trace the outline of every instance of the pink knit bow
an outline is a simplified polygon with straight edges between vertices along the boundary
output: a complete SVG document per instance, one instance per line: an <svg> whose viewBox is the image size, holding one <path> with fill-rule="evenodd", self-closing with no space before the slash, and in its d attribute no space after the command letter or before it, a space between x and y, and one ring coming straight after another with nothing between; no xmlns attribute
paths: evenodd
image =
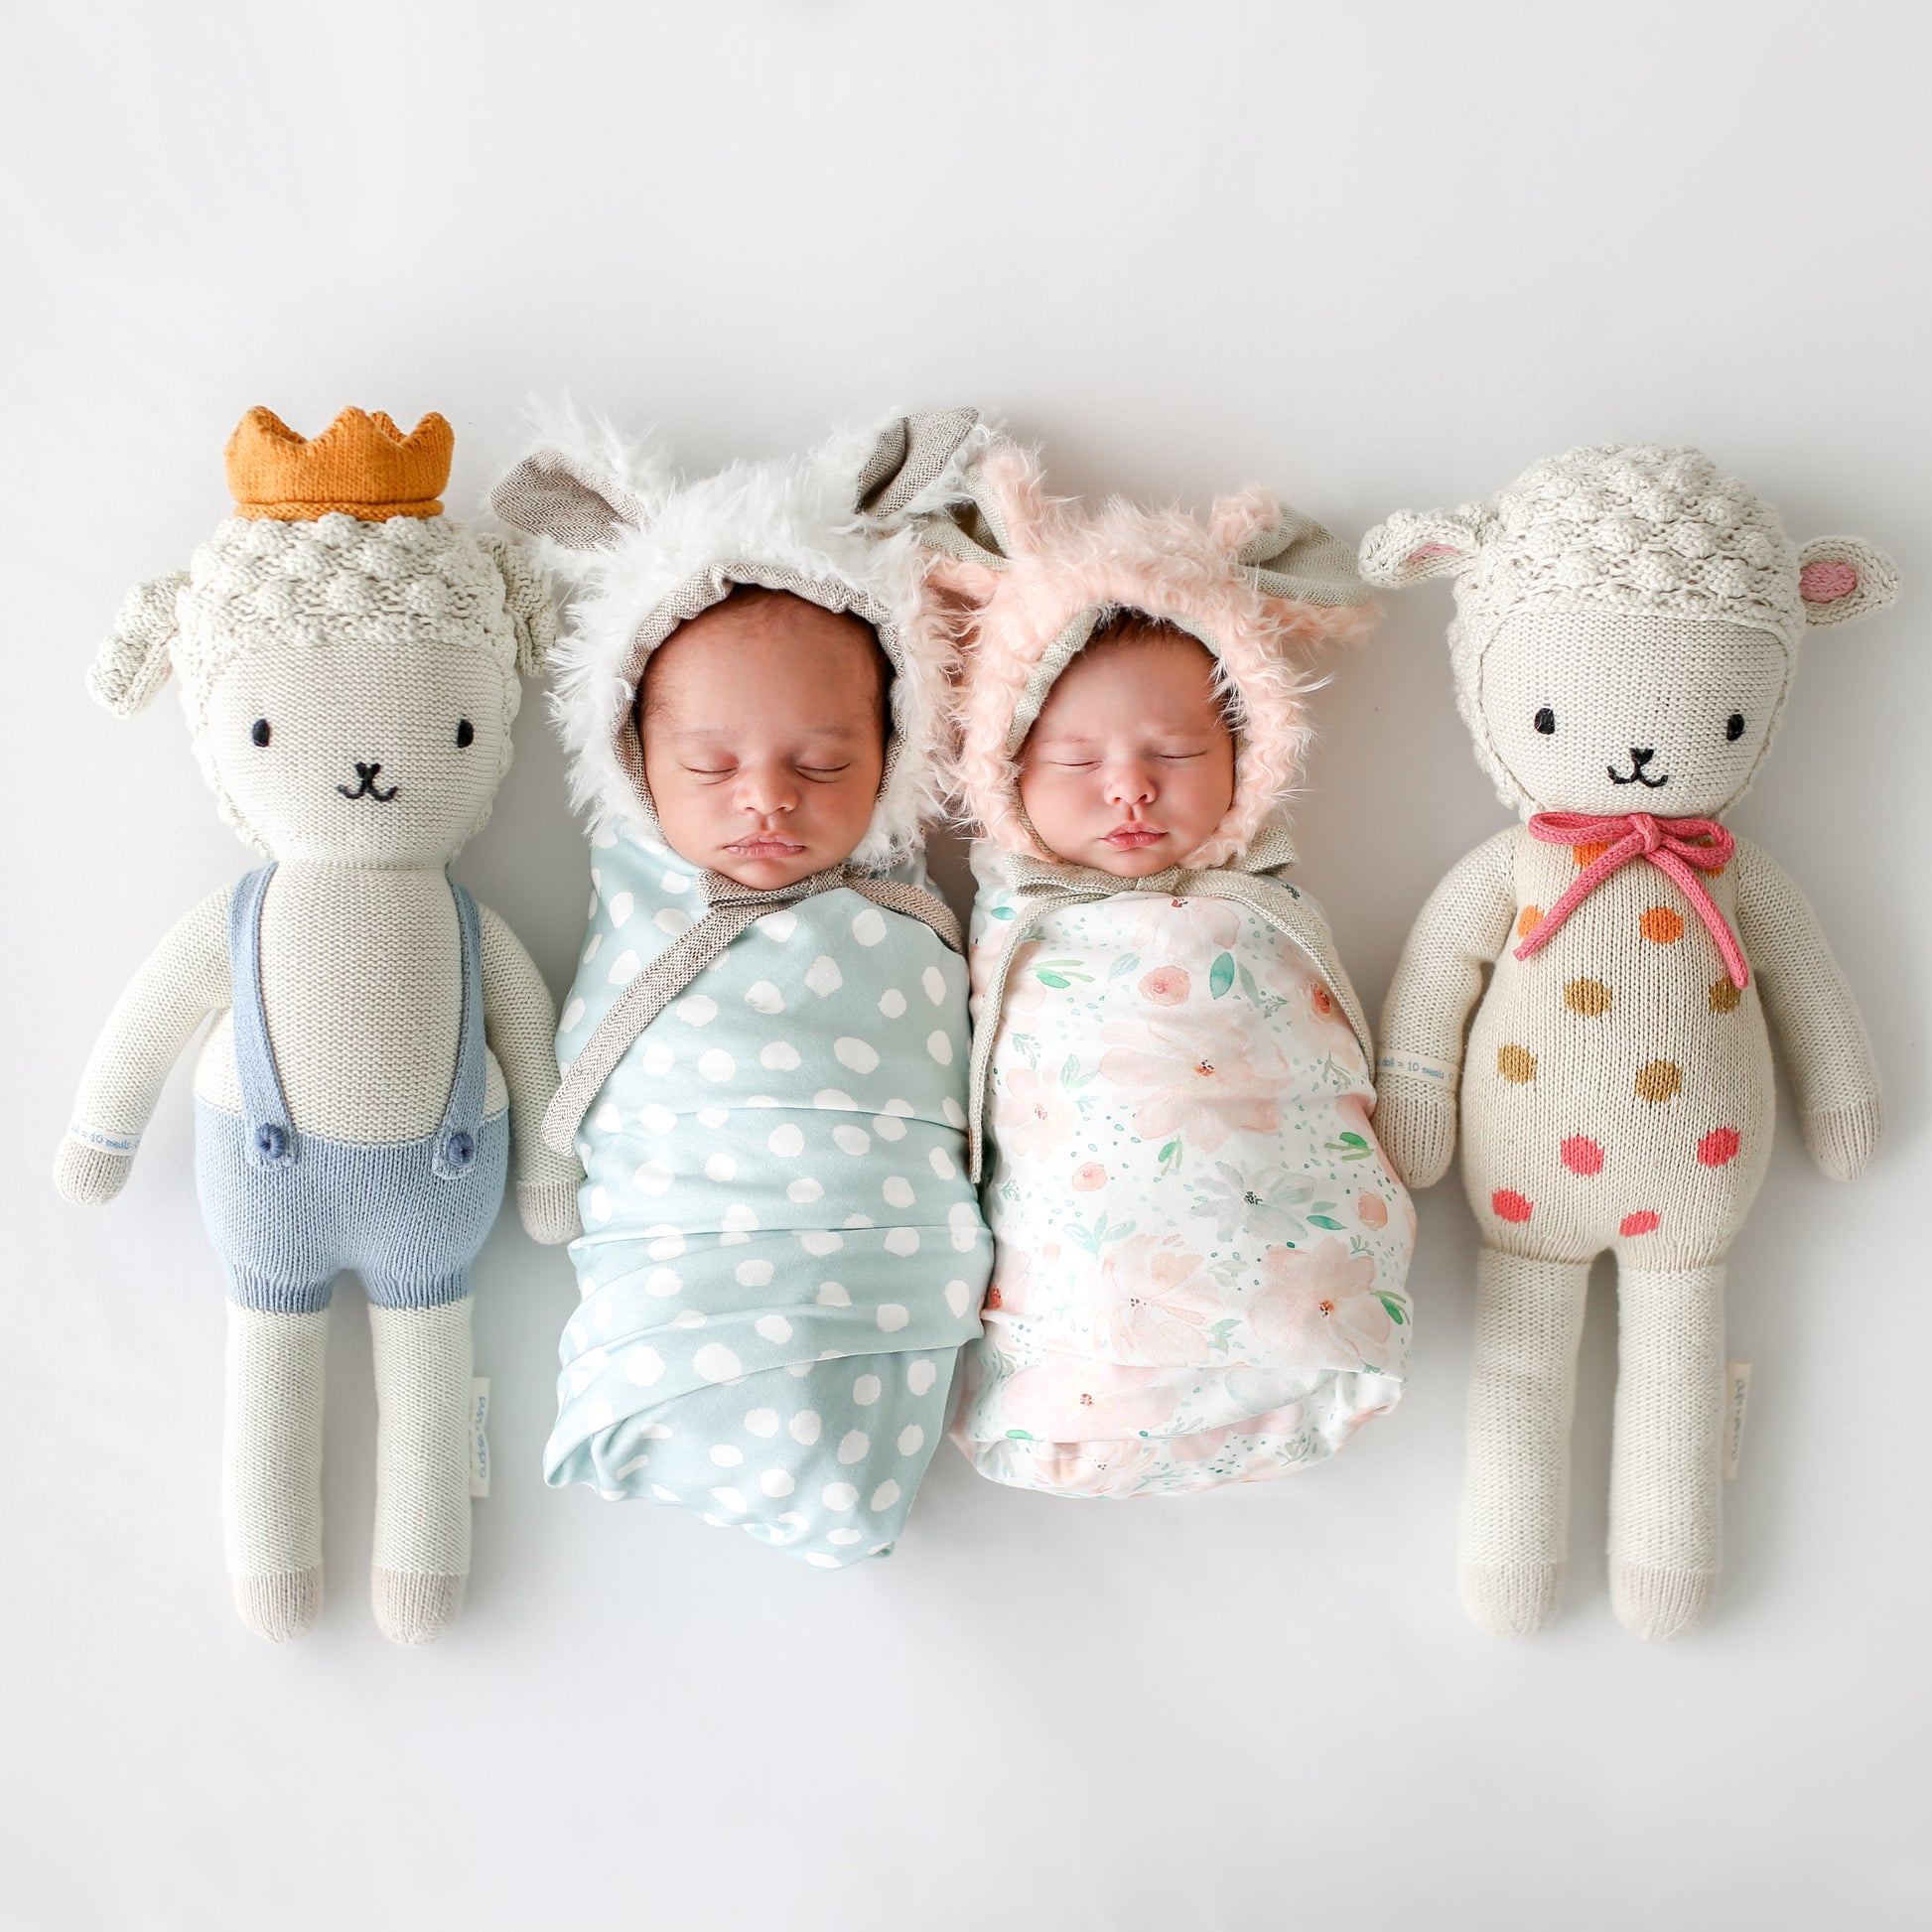
<svg viewBox="0 0 1932 1932"><path fill-rule="evenodd" d="M1717 874L1730 861L1734 851L1734 837L1716 821L1688 818L1662 821L1646 813L1598 817L1576 813L1537 813L1527 823L1532 836L1546 843L1573 846L1597 842L1606 848L1584 869L1514 952L1520 961L1547 944L1568 917L1601 883L1633 860L1644 859L1666 874L1683 892L1709 931L1734 985L1741 991L1748 985L1748 967L1732 929L1692 869Z"/></svg>

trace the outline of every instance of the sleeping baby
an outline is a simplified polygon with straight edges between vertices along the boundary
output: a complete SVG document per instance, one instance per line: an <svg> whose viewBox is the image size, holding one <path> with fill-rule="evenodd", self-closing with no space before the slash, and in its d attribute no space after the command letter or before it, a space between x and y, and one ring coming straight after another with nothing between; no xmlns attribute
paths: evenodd
<svg viewBox="0 0 1932 1932"><path fill-rule="evenodd" d="M548 1481L681 1506L830 1570L892 1549L939 1439L960 1346L976 1334L991 1251L965 1168L966 973L952 914L923 885L919 830L931 807L949 648L928 597L916 519L957 489L959 452L979 436L966 412L896 421L879 437L841 438L810 456L674 484L662 462L595 434L529 458L498 486L493 502L576 586L556 700L579 801L592 810L595 897L579 970L557 1036L562 1081L545 1136L584 1160L583 1235L573 1246L583 1300L561 1343L560 1414L544 1459Z"/></svg>
<svg viewBox="0 0 1932 1932"><path fill-rule="evenodd" d="M960 786L984 833L975 848L973 1147L997 1253L982 1338L970 1344L958 1442L982 1473L1009 1484L1085 1497L1174 1493L1268 1476L1325 1456L1399 1397L1407 1358L1413 1211L1367 1125L1373 1099L1368 1033L1319 908L1286 876L1293 857L1281 819L1307 741L1307 678L1290 653L1362 631L1366 597L1344 547L1261 490L1221 500L1207 523L1113 502L1091 518L1042 496L1031 458L999 446L976 466L970 510L927 531L945 555L936 575L971 605L959 758Z"/></svg>

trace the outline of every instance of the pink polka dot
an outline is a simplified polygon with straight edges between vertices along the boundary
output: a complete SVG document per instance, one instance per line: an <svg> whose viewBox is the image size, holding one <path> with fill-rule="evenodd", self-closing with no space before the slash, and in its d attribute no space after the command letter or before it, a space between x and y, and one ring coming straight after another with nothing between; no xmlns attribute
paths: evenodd
<svg viewBox="0 0 1932 1932"><path fill-rule="evenodd" d="M1735 1159L1740 1149L1740 1136L1735 1129L1725 1127L1714 1131L1703 1138L1698 1149L1698 1158L1701 1164L1715 1168L1724 1166Z"/></svg>
<svg viewBox="0 0 1932 1932"><path fill-rule="evenodd" d="M1625 1237L1635 1237L1655 1231L1659 1225L1659 1214L1650 1210L1640 1210L1625 1215L1619 1225L1619 1233Z"/></svg>
<svg viewBox="0 0 1932 1932"><path fill-rule="evenodd" d="M1533 1211L1533 1204L1518 1191L1506 1188L1493 1191L1491 1203L1493 1212L1502 1220L1515 1223L1528 1222Z"/></svg>
<svg viewBox="0 0 1932 1932"><path fill-rule="evenodd" d="M1594 1176L1602 1171L1605 1158L1602 1148L1594 1140L1585 1136L1573 1136L1563 1141L1560 1151L1562 1162L1571 1172L1584 1176Z"/></svg>

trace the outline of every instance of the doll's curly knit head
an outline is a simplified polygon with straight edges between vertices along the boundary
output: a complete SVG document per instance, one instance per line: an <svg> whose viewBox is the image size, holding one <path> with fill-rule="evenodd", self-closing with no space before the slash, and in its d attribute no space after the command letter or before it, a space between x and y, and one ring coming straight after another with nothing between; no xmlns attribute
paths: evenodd
<svg viewBox="0 0 1932 1932"><path fill-rule="evenodd" d="M197 753L226 822L271 857L379 865L441 864L482 826L510 758L510 729L520 702L519 674L540 671L555 620L535 574L505 539L476 535L439 514L453 441L446 421L431 414L406 438L387 417L345 409L320 437L303 439L262 408L245 417L228 445L228 471L237 509L196 553L190 569L131 592L89 677L94 696L120 714L143 708L175 673Z"/></svg>
<svg viewBox="0 0 1932 1932"><path fill-rule="evenodd" d="M1362 574L1374 585L1401 586L1444 573L1452 576L1457 612L1449 633L1459 705L1481 761L1505 803L1524 809L1681 817L1718 814L1743 794L1763 758L1782 710L1805 628L1847 621L1883 608L1897 596L1897 574L1883 554L1857 538L1832 537L1795 547L1769 504L1695 449L1613 445L1579 448L1535 464L1496 497L1449 511L1400 511L1368 534L1361 549Z"/></svg>

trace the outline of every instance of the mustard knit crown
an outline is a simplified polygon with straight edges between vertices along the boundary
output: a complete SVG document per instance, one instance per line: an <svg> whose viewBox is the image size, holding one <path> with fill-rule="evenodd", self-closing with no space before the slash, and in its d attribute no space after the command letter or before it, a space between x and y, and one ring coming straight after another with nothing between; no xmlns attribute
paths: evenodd
<svg viewBox="0 0 1932 1932"><path fill-rule="evenodd" d="M345 407L321 435L307 440L259 405L247 412L229 439L225 453L227 479L237 517L296 521L340 512L362 521L381 521L396 516L431 517L439 515L452 462L454 431L441 414L425 414L407 437L387 414Z"/></svg>

